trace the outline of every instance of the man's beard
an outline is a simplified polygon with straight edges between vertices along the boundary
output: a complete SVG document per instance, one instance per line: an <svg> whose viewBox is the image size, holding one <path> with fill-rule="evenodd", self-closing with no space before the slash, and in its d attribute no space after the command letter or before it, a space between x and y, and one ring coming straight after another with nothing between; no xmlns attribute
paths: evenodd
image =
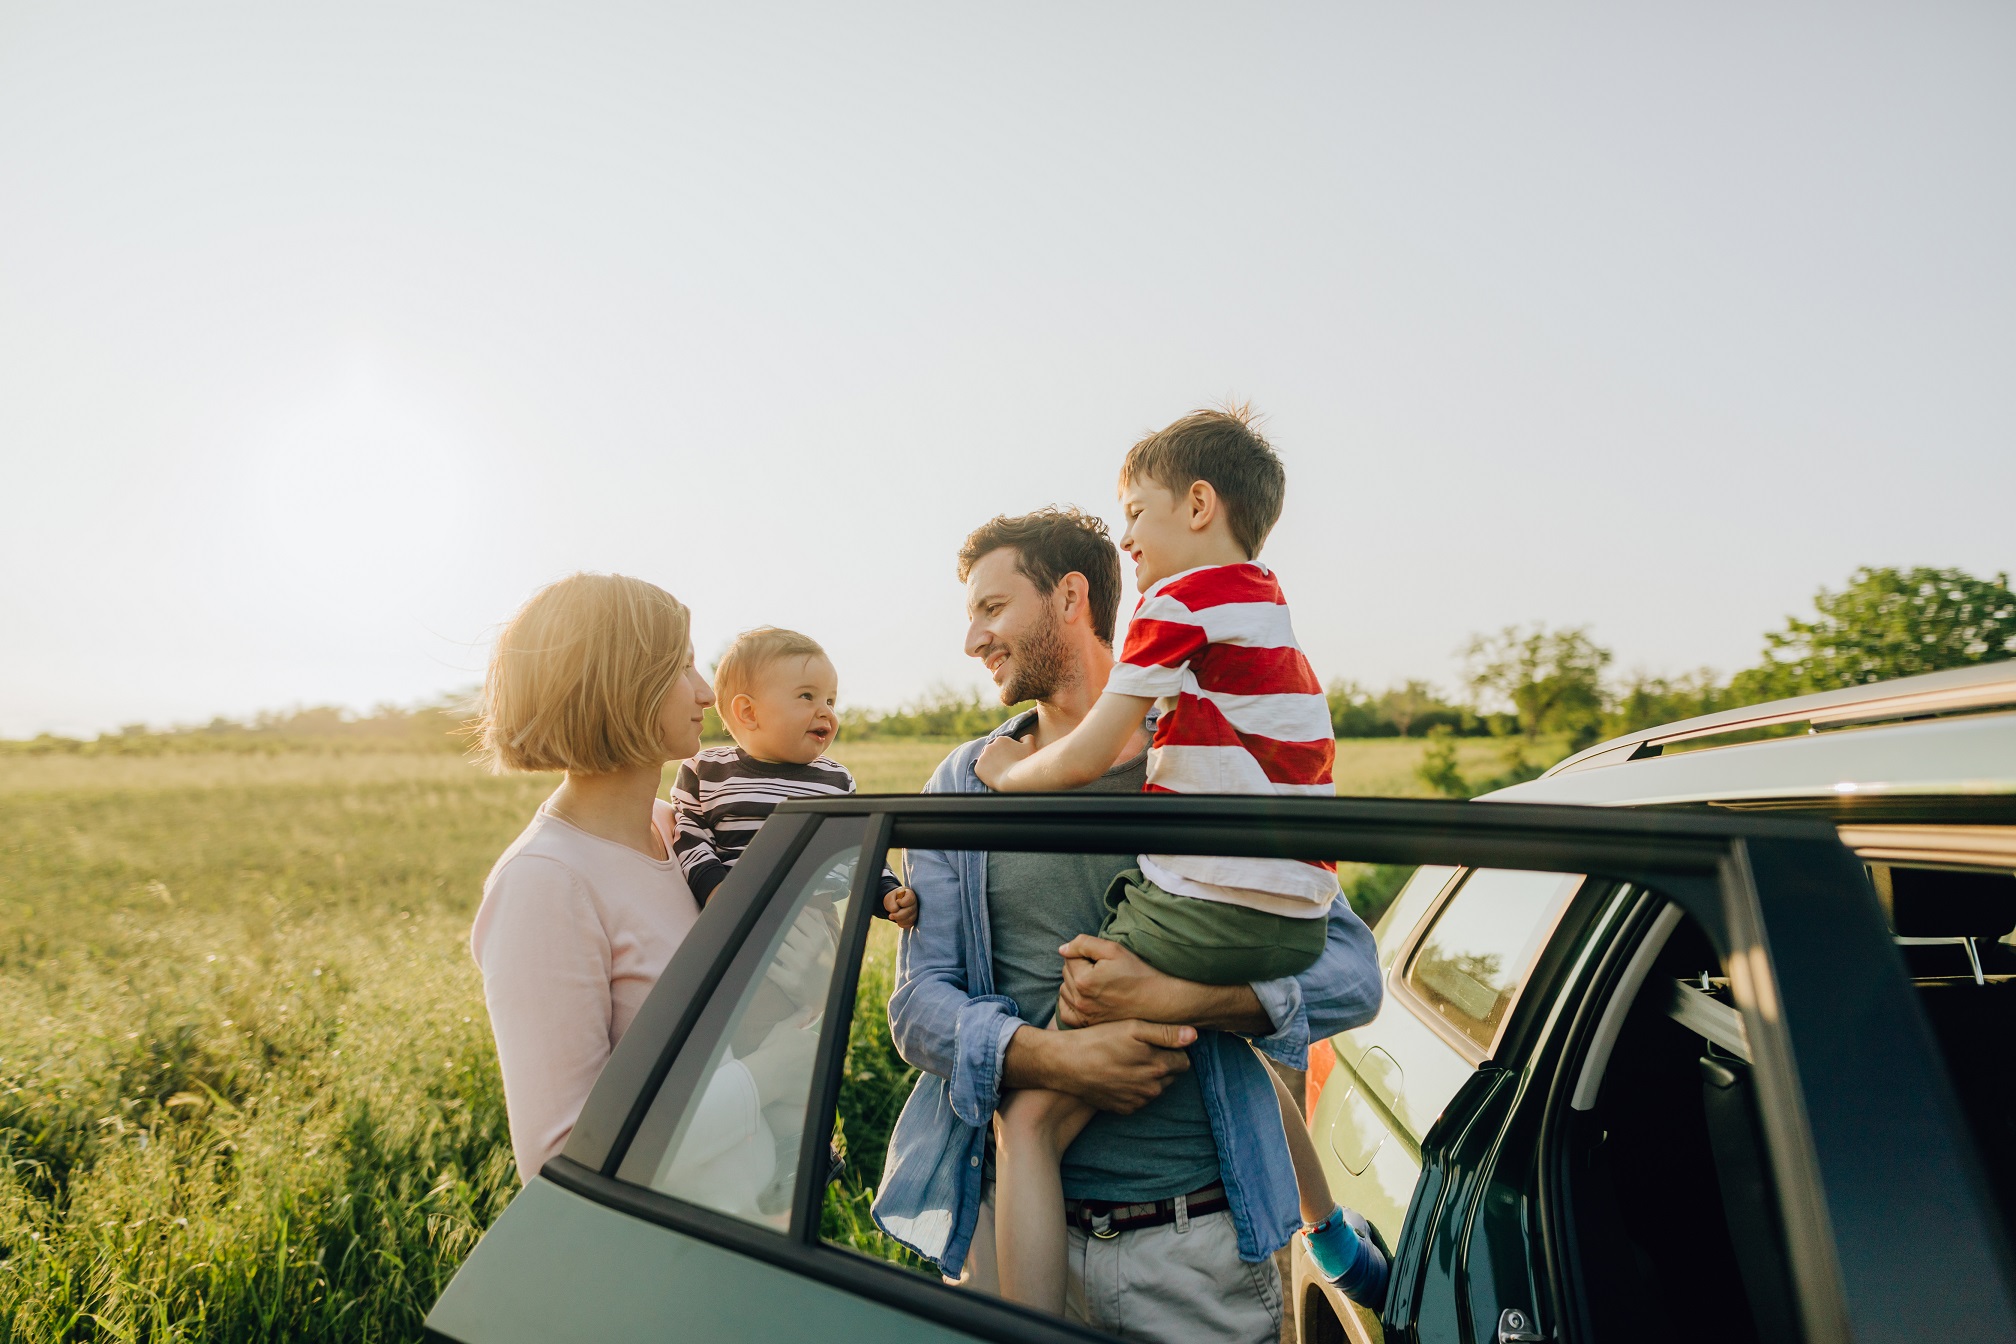
<svg viewBox="0 0 2016 1344"><path fill-rule="evenodd" d="M1041 624L1030 632L1012 651L1011 675L1000 687L1001 703L1012 705L1026 700L1049 701L1078 679L1079 670L1071 659L1055 614L1046 610Z"/></svg>

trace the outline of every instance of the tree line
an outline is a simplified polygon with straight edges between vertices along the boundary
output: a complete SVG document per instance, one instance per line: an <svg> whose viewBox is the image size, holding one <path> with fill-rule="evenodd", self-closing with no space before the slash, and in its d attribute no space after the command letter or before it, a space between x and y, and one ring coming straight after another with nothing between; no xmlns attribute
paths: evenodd
<svg viewBox="0 0 2016 1344"><path fill-rule="evenodd" d="M1758 662L1724 679L1707 667L1675 677L1635 673L1620 679L1607 674L1614 657L1586 628L1511 627L1471 639L1463 651L1463 694L1453 702L1433 702L1436 717L1422 732L1433 740L1416 773L1434 791L1463 798L1534 778L1558 757L1604 739L1722 710L2016 657L2016 598L2005 572L1983 580L1956 569L1865 567L1855 571L1841 590L1819 589L1811 616L1790 616L1782 629L1766 632ZM1332 722L1346 723L1364 736L1367 719L1384 718L1387 731L1405 735L1420 718L1395 716L1394 704L1416 712L1424 702L1411 681L1403 690L1372 697L1343 682L1331 688ZM1483 782L1467 779L1456 769L1453 733L1487 734L1505 741L1504 772Z"/></svg>
<svg viewBox="0 0 2016 1344"><path fill-rule="evenodd" d="M2016 599L2007 572L1981 579L1958 569L1863 567L1840 590L1819 589L1810 614L1790 616L1783 627L1765 634L1758 662L1725 678L1708 667L1677 675L1613 674L1614 655L1584 627L1513 626L1472 637L1460 650L1460 673L1451 690L1416 678L1376 692L1346 679L1332 682L1327 692L1333 731L1338 738L1433 738L1427 770L1441 792L1471 789L1453 778L1453 736L1492 737L1507 742L1506 775L1483 783L1493 787L1537 774L1560 751L1676 720L1786 697L2016 657ZM364 715L325 705L160 731L136 723L90 741L51 736L3 745L10 750L133 753L213 749L259 751L306 745L365 750L409 749L415 745L459 748L473 696L465 692L412 707L381 705ZM840 715L843 739L964 739L982 735L1025 706L1004 707L973 690L940 685L895 710L848 708ZM710 710L708 739L727 740Z"/></svg>

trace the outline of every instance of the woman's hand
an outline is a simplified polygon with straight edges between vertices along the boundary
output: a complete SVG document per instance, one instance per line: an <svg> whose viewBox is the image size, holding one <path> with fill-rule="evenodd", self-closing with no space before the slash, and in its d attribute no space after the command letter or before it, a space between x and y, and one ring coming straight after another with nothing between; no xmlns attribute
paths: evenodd
<svg viewBox="0 0 2016 1344"><path fill-rule="evenodd" d="M1035 750L1033 742L1003 735L988 740L975 763L975 771L982 783L991 789L1000 792L1016 791L1013 780L1014 767L1029 758Z"/></svg>

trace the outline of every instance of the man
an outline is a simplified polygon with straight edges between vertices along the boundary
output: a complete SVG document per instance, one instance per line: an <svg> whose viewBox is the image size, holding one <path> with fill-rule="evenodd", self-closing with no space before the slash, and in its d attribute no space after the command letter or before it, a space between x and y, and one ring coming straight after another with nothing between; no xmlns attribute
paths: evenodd
<svg viewBox="0 0 2016 1344"><path fill-rule="evenodd" d="M902 942L890 1023L899 1052L924 1072L894 1131L874 1215L884 1229L972 1287L994 1288L987 1134L1003 1090L1038 1086L1076 1094L1101 1111L1065 1154L1066 1215L1073 1221L1067 1313L1130 1338L1265 1341L1278 1339L1282 1292L1271 1258L1300 1224L1297 1193L1272 1084L1248 1042L1292 1067L1304 1066L1308 1042L1372 1019L1381 999L1373 938L1342 900L1333 907L1324 955L1302 976L1245 986L1203 986L1163 976L1120 947L1088 935L1099 926L1105 887L1135 856L910 851L907 868L920 919ZM971 535L959 555L970 615L965 652L983 661L1006 703L1034 700L1037 707L995 730L1046 745L1074 728L1100 696L1114 663L1112 642L1121 588L1119 557L1102 522L1072 509L992 520ZM1087 791L1138 792L1146 775L1146 725ZM925 792L984 793L972 766L987 738L953 751ZM1074 1031L1044 1031L1054 1003Z"/></svg>

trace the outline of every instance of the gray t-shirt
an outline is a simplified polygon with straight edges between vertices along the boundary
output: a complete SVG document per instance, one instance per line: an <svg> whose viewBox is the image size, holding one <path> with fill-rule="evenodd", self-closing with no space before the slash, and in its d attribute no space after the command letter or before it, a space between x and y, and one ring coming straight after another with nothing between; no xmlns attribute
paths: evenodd
<svg viewBox="0 0 2016 1344"><path fill-rule="evenodd" d="M1045 1027L1053 1016L1063 973L1057 948L1079 934L1096 932L1104 917L1103 896L1113 876L1137 865L1136 856L1059 853L990 852L987 867L987 897L996 991L1014 999L1024 1020ZM1063 1188L1067 1198L1144 1202L1190 1192L1215 1182L1220 1171L1216 1146L1194 1073L1184 1072L1157 1098L1130 1116L1099 1112L1066 1152L1062 1166ZM1139 793L1146 779L1146 752L1082 787L1084 792Z"/></svg>

